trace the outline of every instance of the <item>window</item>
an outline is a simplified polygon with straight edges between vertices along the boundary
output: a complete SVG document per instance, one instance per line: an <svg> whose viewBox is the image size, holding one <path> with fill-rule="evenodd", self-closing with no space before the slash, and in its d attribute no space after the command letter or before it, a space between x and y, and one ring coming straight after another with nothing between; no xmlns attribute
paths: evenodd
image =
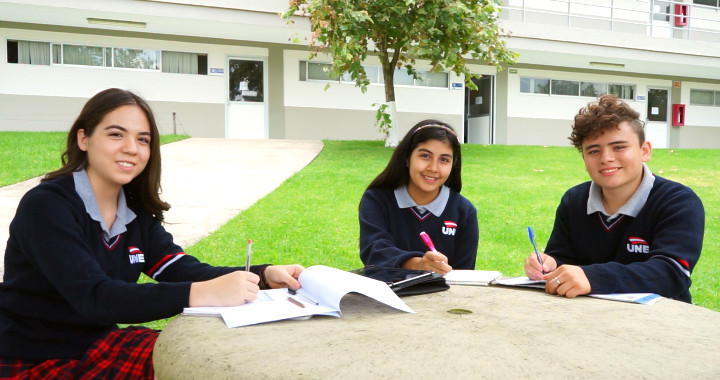
<svg viewBox="0 0 720 380"><path fill-rule="evenodd" d="M608 84L606 83L582 82L580 82L580 96L591 97L597 97L608 93Z"/></svg>
<svg viewBox="0 0 720 380"><path fill-rule="evenodd" d="M579 92L579 82L575 81L559 80L551 80L551 93L554 95L571 95L578 96Z"/></svg>
<svg viewBox="0 0 720 380"><path fill-rule="evenodd" d="M690 89L690 105L705 105L709 106L718 105L720 99L718 99L717 95L714 91L708 90L702 90Z"/></svg>
<svg viewBox="0 0 720 380"><path fill-rule="evenodd" d="M622 99L629 100L633 100L634 98L635 87L632 85L614 84L610 84L608 93L613 94L617 96Z"/></svg>
<svg viewBox="0 0 720 380"><path fill-rule="evenodd" d="M414 85L415 81L416 80L412 77L414 76L408 74L406 69L396 69L394 73L394 76L393 81L395 85L406 85L410 86Z"/></svg>
<svg viewBox="0 0 720 380"><path fill-rule="evenodd" d="M162 72L172 73L193 74L207 75L207 55L192 53L168 51L162 51Z"/></svg>
<svg viewBox="0 0 720 380"><path fill-rule="evenodd" d="M418 80L419 81L416 85L432 87L437 87L448 88L448 74L444 72L438 72L422 71Z"/></svg>
<svg viewBox="0 0 720 380"><path fill-rule="evenodd" d="M393 81L395 85L416 86L442 88L448 88L449 82L449 74L445 72L436 73L428 71L418 71L418 79L413 78L413 76L408 74L406 69L395 69ZM337 78L332 78L329 73L332 64L326 63L300 61L299 66L300 70L299 81L313 80L324 81L337 81L351 83L355 82L348 71ZM376 65L362 65L365 70L367 78L370 84L384 84L384 79L381 67Z"/></svg>
<svg viewBox="0 0 720 380"><path fill-rule="evenodd" d="M46 42L12 40L8 40L7 45L8 51L7 55L8 63L30 64L37 65L50 65L50 43Z"/></svg>
<svg viewBox="0 0 720 380"><path fill-rule="evenodd" d="M53 50L54 54L53 63L60 63L68 65L106 66L110 66L110 62L105 61L105 48L102 47L77 45L63 44L59 50L63 53L56 55L59 45L53 45ZM62 61L58 62L58 57L62 57Z"/></svg>
<svg viewBox="0 0 720 380"><path fill-rule="evenodd" d="M158 59L159 57L159 51L155 50L143 49L113 48L113 67L155 70L159 69Z"/></svg>
<svg viewBox="0 0 720 380"><path fill-rule="evenodd" d="M520 91L523 93L549 94L550 84L550 80L547 78L531 78L521 77L520 86Z"/></svg>
<svg viewBox="0 0 720 380"><path fill-rule="evenodd" d="M520 93L545 94L569 96L598 97L607 94L613 94L622 99L629 100L634 100L635 86L626 84L599 82L591 82L562 80L543 78L520 77Z"/></svg>
<svg viewBox="0 0 720 380"><path fill-rule="evenodd" d="M717 7L719 6L718 1L719 0L693 0L693 3L699 5L705 5Z"/></svg>
<svg viewBox="0 0 720 380"><path fill-rule="evenodd" d="M117 68L127 68L179 73L206 75L208 66L206 54L145 49L119 48L76 44L67 44L31 41L7 40L7 63L54 65L72 65Z"/></svg>
<svg viewBox="0 0 720 380"><path fill-rule="evenodd" d="M231 101L246 102L264 102L264 62L257 60L240 60L232 59L229 63L229 98Z"/></svg>

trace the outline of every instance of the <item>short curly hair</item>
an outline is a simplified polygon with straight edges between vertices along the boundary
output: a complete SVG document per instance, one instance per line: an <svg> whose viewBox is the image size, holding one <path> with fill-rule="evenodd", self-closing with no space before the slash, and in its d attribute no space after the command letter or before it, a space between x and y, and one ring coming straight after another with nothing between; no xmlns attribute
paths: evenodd
<svg viewBox="0 0 720 380"><path fill-rule="evenodd" d="M639 119L640 114L623 101L614 95L609 94L602 96L596 101L590 103L585 107L581 108L575 117L571 135L570 134L569 140L581 153L583 149L582 145L585 139L590 138L594 138L604 133L611 128L619 128L619 124L623 122L628 122L632 129L638 135L640 146L644 143L645 139L644 128L644 122Z"/></svg>

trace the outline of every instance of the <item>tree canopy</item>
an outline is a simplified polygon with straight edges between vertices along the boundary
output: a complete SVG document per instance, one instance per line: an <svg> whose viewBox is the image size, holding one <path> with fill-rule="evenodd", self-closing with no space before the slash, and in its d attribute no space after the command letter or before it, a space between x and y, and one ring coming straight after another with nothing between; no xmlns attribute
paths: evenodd
<svg viewBox="0 0 720 380"><path fill-rule="evenodd" d="M428 60L432 72L452 71L465 78L466 86L475 88L471 78L480 76L467 67L467 59L477 60L484 64L494 65L513 64L517 56L507 49L502 37L507 36L498 26L499 0L290 0L289 9L282 15L286 20L297 13L308 16L312 33L309 44L314 58L321 52L332 55L330 77L338 77L347 72L364 93L369 83L362 65L370 51L377 54L382 66L386 101L394 107L395 95L393 81L395 69L405 68L409 74L418 79L416 60Z"/></svg>

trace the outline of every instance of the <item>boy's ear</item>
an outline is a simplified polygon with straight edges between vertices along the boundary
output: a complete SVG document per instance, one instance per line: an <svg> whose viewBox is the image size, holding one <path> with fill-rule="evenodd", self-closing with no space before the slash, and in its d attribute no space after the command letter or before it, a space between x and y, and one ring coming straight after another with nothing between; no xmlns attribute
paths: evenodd
<svg viewBox="0 0 720 380"><path fill-rule="evenodd" d="M646 140L641 146L642 162L647 162L650 160L652 153L652 147L650 142Z"/></svg>

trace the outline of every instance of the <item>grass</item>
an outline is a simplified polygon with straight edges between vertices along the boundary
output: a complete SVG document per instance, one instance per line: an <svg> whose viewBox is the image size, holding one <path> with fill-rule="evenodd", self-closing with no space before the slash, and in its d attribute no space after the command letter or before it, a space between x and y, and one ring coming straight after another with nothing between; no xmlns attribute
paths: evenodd
<svg viewBox="0 0 720 380"><path fill-rule="evenodd" d="M42 175L61 166L60 156L66 145L67 132L13 132L1 131L0 136L0 160L3 164L0 173L0 186L4 186ZM188 138L188 135L162 135L161 144Z"/></svg>
<svg viewBox="0 0 720 380"><path fill-rule="evenodd" d="M253 239L254 262L282 264L299 263L307 266L322 264L348 270L362 267L358 252L358 204L365 187L385 166L392 152L379 141L325 141L325 148L311 164L284 182L281 186L230 221L211 235L185 250L210 264L236 266L243 262L247 239ZM527 226L533 226L539 245L543 247L551 232L556 208L563 193L570 187L588 179L579 152L569 147L463 145L463 194L474 203L478 210L480 234L477 269L499 270L507 276L523 275L522 262L532 249L527 237ZM700 196L706 210L706 229L702 256L693 273L693 303L720 312L720 219L717 212L720 202L720 190L715 184L720 183L720 150L656 149L648 166L657 174L688 185ZM64 137L19 137L13 144L0 132L0 141L10 145L29 145L36 141L41 148L27 148L32 152L57 159L63 143L51 142ZM27 166L24 159L14 159L10 154L12 161L2 167ZM164 320L145 325L160 329L168 322ZM51 166L33 171L42 173L55 168L50 159ZM2 145L0 154L6 154Z"/></svg>

